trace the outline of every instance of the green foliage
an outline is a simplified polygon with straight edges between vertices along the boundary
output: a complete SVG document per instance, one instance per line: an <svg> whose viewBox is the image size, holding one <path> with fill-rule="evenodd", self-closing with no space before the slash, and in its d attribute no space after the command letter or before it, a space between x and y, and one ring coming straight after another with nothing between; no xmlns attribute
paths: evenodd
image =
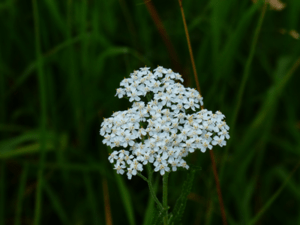
<svg viewBox="0 0 300 225"><path fill-rule="evenodd" d="M115 174L116 179L117 183L120 193L123 204L127 214L128 220L128 224L132 225L136 224L135 222L134 211L133 206L131 202L131 196L129 191L125 184L124 179L125 178L117 174Z"/></svg>
<svg viewBox="0 0 300 225"><path fill-rule="evenodd" d="M153 212L151 222L150 224L154 225L158 225L163 224L163 219L166 214L167 210L165 209L161 209L157 206L156 206Z"/></svg>
<svg viewBox="0 0 300 225"><path fill-rule="evenodd" d="M177 200L171 215L170 214L170 219L169 224L179 224L181 221L186 207L187 201L187 197L189 193L190 193L192 188L196 170L192 169L187 173L187 177L182 187L181 193Z"/></svg>
<svg viewBox="0 0 300 225"><path fill-rule="evenodd" d="M20 225L21 223L22 204L24 197L24 193L27 179L28 173L29 168L27 162L24 166L24 168L22 174L20 178L20 182L19 186L18 195L17 203L16 207L15 222L14 224L16 225Z"/></svg>
<svg viewBox="0 0 300 225"><path fill-rule="evenodd" d="M121 80L139 67L160 65L182 73L186 86L196 88L178 2L174 1L93 1L89 0L73 1L34 0L30 1L2 0L0 4L0 120L0 224L106 224L110 211L112 224L138 224L151 225L162 220L164 212L157 209L146 182L137 176L128 181L126 176L117 175L113 167L108 161L108 152L99 135L100 122L114 111L125 110L129 105L128 101L114 96ZM276 11L267 6L264 16L262 2L255 4L250 1L229 0L225 1L182 1L205 107L214 111L219 110L226 115L226 122L233 125L230 130L231 137L225 149L217 147L213 149L218 169L228 224L300 224L300 206L299 169L293 170L300 160L300 109L299 94L300 40L289 35L291 30L300 31L300 1L285 0L286 7L281 11ZM197 151L186 158L191 171L183 169L171 173L168 182L168 203L174 224L222 224L216 189L209 154ZM162 37L151 17L157 14L149 12L145 2L152 3L160 18L169 37ZM161 200L161 184L155 181L158 173L153 173L153 192ZM107 179L108 193L104 197L102 182L103 178ZM170 56L180 59L178 63L174 63ZM169 53L171 44L176 51ZM110 204L104 203L107 197ZM195 198L189 196L190 190Z"/></svg>
<svg viewBox="0 0 300 225"><path fill-rule="evenodd" d="M154 224L152 223L154 219L157 216L154 216L158 213L155 211L159 210L157 209L157 205L155 208L155 203L154 199L150 196L150 198L148 198L148 203L146 211L144 218L144 220L143 225L150 225ZM156 195L158 188L158 178L153 186L154 192L155 196Z"/></svg>
<svg viewBox="0 0 300 225"><path fill-rule="evenodd" d="M53 208L59 217L61 225L62 224L68 224L70 223L63 206L59 199L55 193L51 188L49 184L48 185L44 179L43 183L44 181L43 187L47 195L51 202Z"/></svg>

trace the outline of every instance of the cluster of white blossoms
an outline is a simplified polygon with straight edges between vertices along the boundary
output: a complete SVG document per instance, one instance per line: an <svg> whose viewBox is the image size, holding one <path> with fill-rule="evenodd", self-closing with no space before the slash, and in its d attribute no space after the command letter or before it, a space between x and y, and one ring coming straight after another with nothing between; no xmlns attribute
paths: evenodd
<svg viewBox="0 0 300 225"><path fill-rule="evenodd" d="M208 149L212 149L213 145L225 146L229 136L228 132L229 128L224 119L225 116L220 112L213 113L205 109L200 110L201 105L203 105L203 99L197 90L184 87L179 81L184 82L180 74L176 73L169 69L159 66L151 72L147 67L141 69L130 74L130 78L125 78L121 83L116 95L120 98L127 96L130 102L133 102L132 107L124 111L115 112L110 118L104 119L101 125L100 135L104 136L103 143L113 148L119 149L112 152L108 158L111 163L115 163L115 168L118 174L123 174L127 171L128 180L134 175L143 170L143 164L152 163L156 172L159 170L161 175L171 170L176 171L178 167L190 168L183 158L198 149L204 152Z"/></svg>

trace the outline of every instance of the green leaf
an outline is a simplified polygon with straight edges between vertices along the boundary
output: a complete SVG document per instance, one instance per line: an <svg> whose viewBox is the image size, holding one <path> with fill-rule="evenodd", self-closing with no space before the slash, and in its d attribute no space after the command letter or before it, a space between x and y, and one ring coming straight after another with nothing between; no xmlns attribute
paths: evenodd
<svg viewBox="0 0 300 225"><path fill-rule="evenodd" d="M162 210L156 205L152 218L151 223L151 225L158 225L162 224L163 220L164 217L167 211L168 210L162 209Z"/></svg>
<svg viewBox="0 0 300 225"><path fill-rule="evenodd" d="M173 210L170 217L169 224L173 224L175 225L181 222L182 217L186 206L187 198L188 195L191 191L194 179L195 173L196 171L192 169L188 172L187 177L183 185L181 194L177 200L176 202Z"/></svg>

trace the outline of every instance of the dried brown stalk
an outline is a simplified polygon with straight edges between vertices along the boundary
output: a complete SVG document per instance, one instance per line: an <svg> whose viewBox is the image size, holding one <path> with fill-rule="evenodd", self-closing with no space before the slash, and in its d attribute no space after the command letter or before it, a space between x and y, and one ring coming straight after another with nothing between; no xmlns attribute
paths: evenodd
<svg viewBox="0 0 300 225"><path fill-rule="evenodd" d="M213 171L216 184L217 192L220 206L223 224L226 225L227 225L226 215L225 213L225 209L222 196L220 184L217 171L216 165L214 157L213 150L209 150L212 166ZM196 81L197 89L199 92L201 94L199 82L193 55L192 49L191 45L188 31L186 22L185 17L184 11L182 5L182 0L178 0L182 16L185 32L187 40L188 47L190 55L192 65L194 73L195 81ZM201 106L201 109L205 108L203 107L205 106Z"/></svg>
<svg viewBox="0 0 300 225"><path fill-rule="evenodd" d="M151 17L156 26L157 29L164 43L167 48L168 53L171 60L174 71L177 71L182 74L183 77L184 75L183 70L177 53L172 43L168 34L165 29L163 24L159 16L155 7L151 1L144 0L144 2Z"/></svg>
<svg viewBox="0 0 300 225"><path fill-rule="evenodd" d="M112 225L111 209L110 208L109 194L107 182L106 178L103 178L102 181L103 191L104 199L105 211L105 215L106 225Z"/></svg>

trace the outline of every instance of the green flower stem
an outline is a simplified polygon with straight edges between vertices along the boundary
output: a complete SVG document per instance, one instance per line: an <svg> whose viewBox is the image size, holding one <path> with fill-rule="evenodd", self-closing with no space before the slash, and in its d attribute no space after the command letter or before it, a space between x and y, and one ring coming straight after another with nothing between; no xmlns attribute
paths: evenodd
<svg viewBox="0 0 300 225"><path fill-rule="evenodd" d="M140 173L138 173L136 174L148 183L149 182L147 178Z"/></svg>
<svg viewBox="0 0 300 225"><path fill-rule="evenodd" d="M164 225L167 225L168 223L168 205L167 201L168 191L168 179L169 173L166 172L163 177L163 206L166 211L166 213L164 219Z"/></svg>
<svg viewBox="0 0 300 225"><path fill-rule="evenodd" d="M150 192L155 201L162 211L163 207L163 206L156 196L151 182L149 180L148 184Z"/></svg>
<svg viewBox="0 0 300 225"><path fill-rule="evenodd" d="M156 196L154 189L152 185L152 173L151 168L149 164L148 162L147 166L148 172L149 176L148 174L148 179L141 174L139 172L138 175L148 183L148 188L149 186L150 193L154 200L157 204L159 206L160 210L163 210L163 206Z"/></svg>

